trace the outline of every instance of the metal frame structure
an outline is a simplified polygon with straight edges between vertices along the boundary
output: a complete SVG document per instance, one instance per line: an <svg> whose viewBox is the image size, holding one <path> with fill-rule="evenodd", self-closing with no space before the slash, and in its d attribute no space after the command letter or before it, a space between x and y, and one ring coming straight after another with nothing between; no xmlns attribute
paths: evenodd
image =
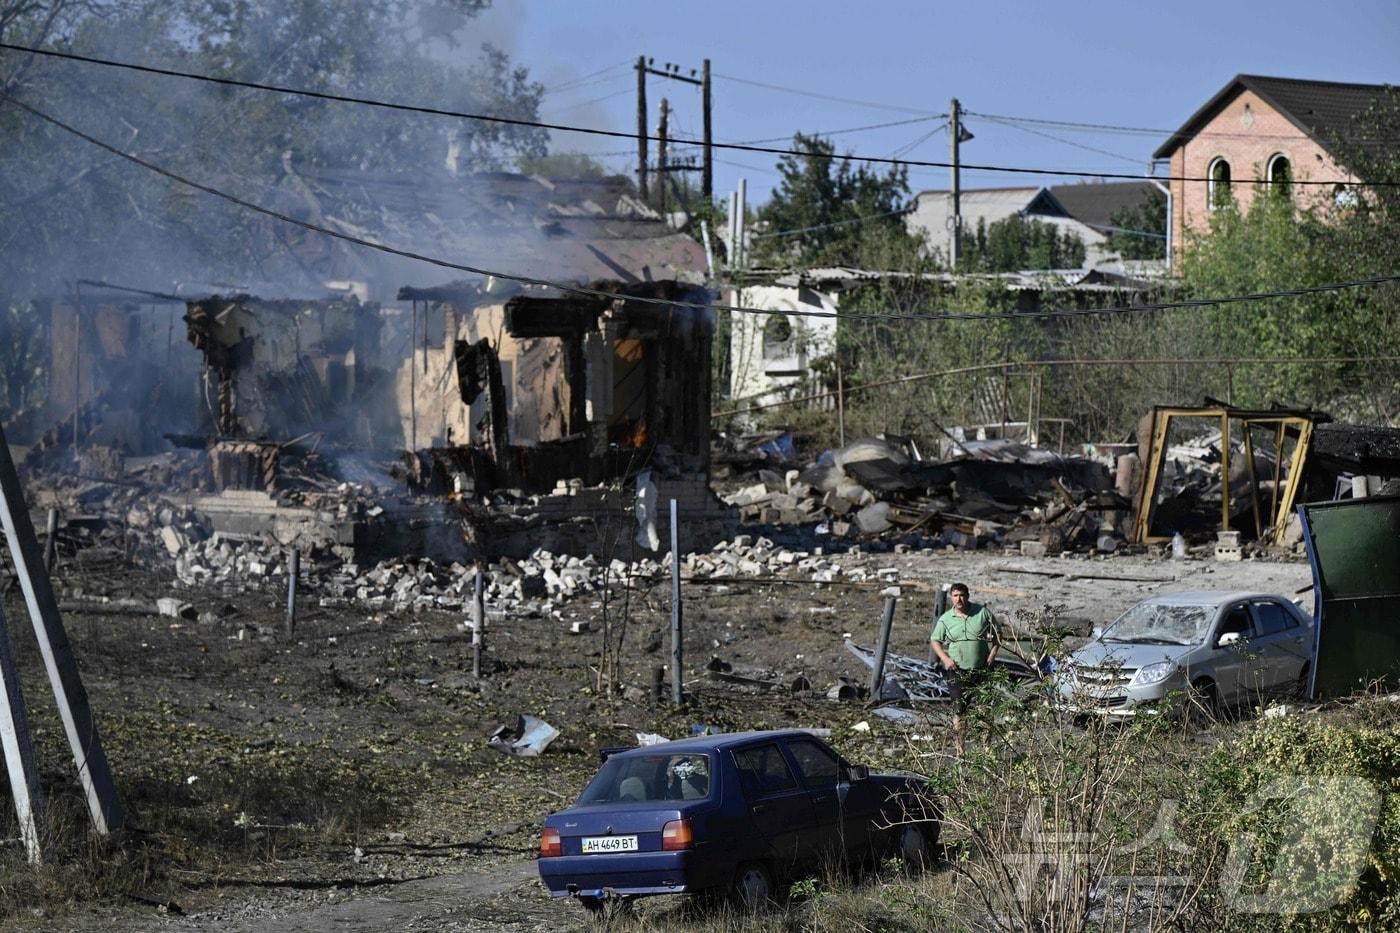
<svg viewBox="0 0 1400 933"><path fill-rule="evenodd" d="M1250 481L1250 491L1256 539L1276 541L1281 539L1294 507L1308 453L1314 422L1326 419L1315 412L1303 410L1250 410L1219 405L1197 408L1157 407L1153 409L1151 445L1146 460L1146 475L1134 522L1134 540L1138 543L1157 543L1169 540L1168 536L1150 534L1151 523L1166 456L1168 435L1173 418L1218 419L1221 431L1221 530L1231 530L1230 482L1231 426L1238 426L1244 443L1244 455ZM1252 432L1258 427L1273 428L1275 453L1270 502L1266 520L1262 505ZM1286 477L1283 473L1283 443L1290 437L1295 439Z"/></svg>

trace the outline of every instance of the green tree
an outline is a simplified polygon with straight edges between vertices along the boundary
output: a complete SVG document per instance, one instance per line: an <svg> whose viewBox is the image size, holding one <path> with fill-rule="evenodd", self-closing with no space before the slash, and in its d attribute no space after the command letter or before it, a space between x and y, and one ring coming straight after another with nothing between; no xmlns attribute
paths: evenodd
<svg viewBox="0 0 1400 933"><path fill-rule="evenodd" d="M752 250L753 264L792 265L840 264L857 265L871 239L884 239L900 245L918 242L908 231L902 215L909 192L906 169L896 166L883 175L867 163L856 165L850 156L837 156L834 144L822 137L797 134L793 137L793 148L808 154L782 156L777 163L782 179L770 200L758 210Z"/></svg>
<svg viewBox="0 0 1400 933"><path fill-rule="evenodd" d="M614 174L604 165L585 153L562 152L543 155L523 155L517 161L517 168L524 174L538 175L548 178L571 178L598 179L608 177Z"/></svg>
<svg viewBox="0 0 1400 933"><path fill-rule="evenodd" d="M1117 210L1110 216L1110 224L1114 229L1107 232L1107 247L1126 260L1165 260L1166 241L1167 199L1165 195L1154 188L1147 198L1135 206Z"/></svg>
<svg viewBox="0 0 1400 933"><path fill-rule="evenodd" d="M1018 215L1012 215L987 225L981 218L974 232L964 228L962 240L963 248L959 266L963 272L993 273L1071 268L1081 267L1085 257L1085 248L1081 239L1071 231L1062 231L1056 225Z"/></svg>

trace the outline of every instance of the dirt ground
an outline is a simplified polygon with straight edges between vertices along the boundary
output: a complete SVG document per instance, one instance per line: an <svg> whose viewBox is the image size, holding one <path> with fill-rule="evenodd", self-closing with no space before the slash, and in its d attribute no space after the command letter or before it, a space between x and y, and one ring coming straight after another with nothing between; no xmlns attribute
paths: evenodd
<svg viewBox="0 0 1400 933"><path fill-rule="evenodd" d="M490 628L482 678L472 677L470 639L452 613L405 615L317 609L309 595L293 639L281 634L281 592L179 592L203 611L233 607L219 624L149 616L68 612L66 622L131 824L118 840L97 847L80 840L83 815L66 746L22 606L13 595L4 604L21 665L58 843L43 869L25 868L8 800L0 817L0 926L41 930L443 930L572 928L584 920L577 906L549 900L535 878L533 855L541 818L571 801L594 771L600 746L633 744L638 730L680 736L701 725L727 730L798 726L830 728L833 743L853 760L896 767L899 727L871 717L863 703L828 701L824 692L841 674L865 682L869 672L843 648L843 634L873 645L882 607L879 585L817 585L799 577L787 582L714 581L685 589L686 675L693 701L682 711L596 691L602 604L595 593L564 603L562 617L512 618ZM1027 559L1010 552L844 553L845 568L896 569L902 586L891 650L924 657L934 585L960 579L1012 625L1049 605L1060 619L1088 630L1148 595L1186 589L1259 590L1294 595L1312 581L1303 561L1222 563L1141 556ZM632 593L623 684L645 689L668 650L669 591L660 585ZM172 592L165 578L109 567L104 570L59 569L61 595L155 598ZM486 746L487 735L527 711L559 727L561 736L538 758L512 758ZM733 665L734 673L786 682L803 673L815 689L799 695L719 682L704 676L712 655ZM589 620L594 631L571 635L572 622Z"/></svg>

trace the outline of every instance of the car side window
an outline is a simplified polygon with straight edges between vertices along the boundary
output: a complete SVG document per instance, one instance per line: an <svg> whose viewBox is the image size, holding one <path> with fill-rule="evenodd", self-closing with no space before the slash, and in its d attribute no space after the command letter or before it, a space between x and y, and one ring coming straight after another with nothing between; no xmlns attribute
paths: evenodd
<svg viewBox="0 0 1400 933"><path fill-rule="evenodd" d="M734 757L746 796L761 796L794 789L796 785L796 780L776 744L766 744L736 752Z"/></svg>
<svg viewBox="0 0 1400 933"><path fill-rule="evenodd" d="M1252 633L1252 624L1248 609L1242 604L1230 608L1220 626L1217 637L1233 632L1239 634L1242 639L1248 639Z"/></svg>
<svg viewBox="0 0 1400 933"><path fill-rule="evenodd" d="M813 788L833 787L840 780L841 772L840 764L830 752L814 741L798 739L787 743L788 750L796 763L798 772L807 786Z"/></svg>
<svg viewBox="0 0 1400 933"><path fill-rule="evenodd" d="M1296 619L1282 605L1269 601L1257 601L1251 605L1260 637L1276 634L1296 626Z"/></svg>

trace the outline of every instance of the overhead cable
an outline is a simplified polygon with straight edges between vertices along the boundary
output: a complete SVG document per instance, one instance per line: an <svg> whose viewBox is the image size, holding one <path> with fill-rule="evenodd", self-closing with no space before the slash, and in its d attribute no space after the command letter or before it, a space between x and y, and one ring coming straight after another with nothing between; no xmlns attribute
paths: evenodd
<svg viewBox="0 0 1400 933"><path fill-rule="evenodd" d="M1180 130L1138 127L1108 124L1057 120L983 113L964 109L963 114L1012 123L1021 123L1098 132L1174 137ZM1297 135L1270 134L1211 130L1200 130L1191 134L1196 137L1255 139L1298 139ZM1369 136L1352 138L1343 137L1343 141L1352 142L1383 141L1395 138L1390 136Z"/></svg>
<svg viewBox="0 0 1400 933"><path fill-rule="evenodd" d="M930 111L909 107L830 95L818 92L748 79L712 72L713 77L741 84L822 100L896 112L901 112L929 116L933 115Z"/></svg>
<svg viewBox="0 0 1400 933"><path fill-rule="evenodd" d="M218 77L29 47L0 42L0 48L170 77L175 77L222 85L309 97L316 99L378 107L399 111L474 120L499 124L632 140L639 138L639 134L530 119L456 111L439 108L382 101L373 99ZM838 156L830 153L737 143L711 143L712 148L777 155L846 159L868 163L928 168L952 168L951 162L849 154ZM1144 175L1129 173L1054 169L959 162L960 170L1050 176L1134 180L1142 180ZM1354 181L1343 179L1295 179L1290 184L1297 186L1400 187L1400 180ZM1154 176L1159 181L1211 182L1208 176ZM671 145L704 145L703 140L679 138L666 140ZM661 136L645 136L650 141L661 142Z"/></svg>
<svg viewBox="0 0 1400 933"><path fill-rule="evenodd" d="M1005 321L1010 317L1025 319L1104 316L1210 306L1298 296L1365 287L1400 280L1400 274L1386 274L1345 282L1212 298L1200 298L1117 307L1078 309L1058 309L1017 313L1012 315L960 312L928 312L924 313L788 311L631 295L625 296L629 302L704 311L713 310L764 316L840 318L850 321L894 320L929 322L953 320ZM41 120L92 145L168 179L262 215L302 228L364 247L454 271L548 288L585 296L616 300L618 293L516 273L493 270L455 262L377 242L296 218L186 177L110 145L27 104L0 89L1 99Z"/></svg>
<svg viewBox="0 0 1400 933"><path fill-rule="evenodd" d="M791 236L804 233L847 226L890 217L903 215L911 212L913 208L909 207L903 207L894 210L837 221L813 225L807 227L749 235L749 239L755 240Z"/></svg>

